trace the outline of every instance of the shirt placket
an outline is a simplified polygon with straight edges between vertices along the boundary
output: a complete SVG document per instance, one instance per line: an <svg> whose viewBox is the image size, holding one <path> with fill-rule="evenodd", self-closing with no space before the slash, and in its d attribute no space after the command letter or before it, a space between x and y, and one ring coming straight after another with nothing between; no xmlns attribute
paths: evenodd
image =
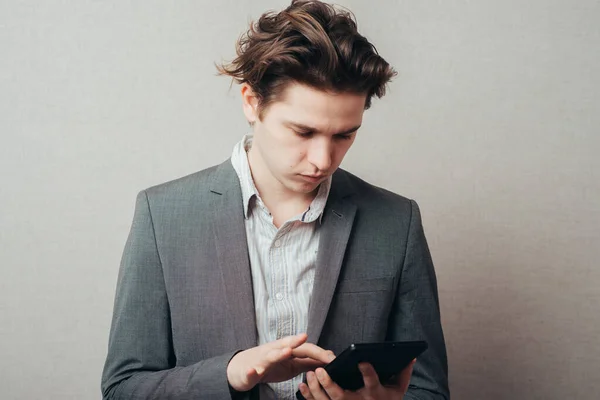
<svg viewBox="0 0 600 400"><path fill-rule="evenodd" d="M294 316L288 290L289 284L289 273L286 260L285 245L289 238L291 225L288 221L276 233L270 247L270 258L271 262L270 269L272 275L270 293L274 321L271 326L274 328L274 340L294 334L293 330L294 324ZM294 380L286 382L282 382L276 385L277 398L285 398L294 384Z"/></svg>
<svg viewBox="0 0 600 400"><path fill-rule="evenodd" d="M293 314L291 311L291 306L288 289L289 285L289 272L287 267L285 246L290 228L289 223L285 223L278 231L275 236L270 248L272 264L270 267L272 273L271 288L271 296L273 300L273 306L275 313L275 340L292 334L293 320Z"/></svg>

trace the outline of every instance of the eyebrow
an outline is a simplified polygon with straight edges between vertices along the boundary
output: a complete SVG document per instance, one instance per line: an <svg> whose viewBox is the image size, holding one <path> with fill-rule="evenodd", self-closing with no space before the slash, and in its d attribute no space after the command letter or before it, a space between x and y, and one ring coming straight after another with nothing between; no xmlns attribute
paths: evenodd
<svg viewBox="0 0 600 400"><path fill-rule="evenodd" d="M295 128L302 131L311 132L317 132L318 130L317 128L311 127L307 125L291 121L285 121L284 125ZM361 126L362 125L358 125L356 126L351 128L340 132L335 133L334 135L344 135L357 131Z"/></svg>

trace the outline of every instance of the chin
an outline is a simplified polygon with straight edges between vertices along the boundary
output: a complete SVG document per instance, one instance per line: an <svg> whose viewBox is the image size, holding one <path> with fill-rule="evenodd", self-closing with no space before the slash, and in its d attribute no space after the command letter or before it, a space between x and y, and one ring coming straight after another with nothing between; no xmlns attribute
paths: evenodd
<svg viewBox="0 0 600 400"><path fill-rule="evenodd" d="M303 194L307 194L311 193L316 190L316 188L320 185L318 184L314 184L303 182L294 182L294 183L288 186L288 188L294 192Z"/></svg>

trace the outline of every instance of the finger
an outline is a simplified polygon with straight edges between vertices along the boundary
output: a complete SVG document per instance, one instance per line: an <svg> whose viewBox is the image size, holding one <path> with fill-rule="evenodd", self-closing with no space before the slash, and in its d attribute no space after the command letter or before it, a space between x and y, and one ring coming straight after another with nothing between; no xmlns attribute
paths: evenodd
<svg viewBox="0 0 600 400"><path fill-rule="evenodd" d="M288 336L270 343L268 344L272 347L277 348L282 348L289 347L293 349L301 345L306 342L307 338L306 332L298 335Z"/></svg>
<svg viewBox="0 0 600 400"><path fill-rule="evenodd" d="M255 368L249 368L246 372L245 380L244 385L248 386L249 387L253 387L260 382L260 375Z"/></svg>
<svg viewBox="0 0 600 400"><path fill-rule="evenodd" d="M378 375L372 365L368 363L359 363L359 369L363 377L364 385L365 385L365 389L371 392L378 390L381 386Z"/></svg>
<svg viewBox="0 0 600 400"><path fill-rule="evenodd" d="M317 378L314 372L310 371L307 374L307 383L311 393L312 398L316 400L329 400L328 395L323 391Z"/></svg>
<svg viewBox="0 0 600 400"><path fill-rule="evenodd" d="M277 348L269 350L266 354L263 360L259 360L257 364L254 368L259 375L263 375L267 369L276 364L291 357L292 352L290 348L286 347L287 348L277 349Z"/></svg>
<svg viewBox="0 0 600 400"><path fill-rule="evenodd" d="M293 359L293 363L295 370L297 374L303 373L309 371L313 371L317 368L325 365L325 363L307 358L302 359Z"/></svg>
<svg viewBox="0 0 600 400"><path fill-rule="evenodd" d="M344 394L344 390L334 382L323 368L318 368L315 373L320 384L329 397L333 400L343 399Z"/></svg>
<svg viewBox="0 0 600 400"><path fill-rule="evenodd" d="M305 400L312 400L314 399L308 386L304 383L300 383L299 385L299 389Z"/></svg>
<svg viewBox="0 0 600 400"><path fill-rule="evenodd" d="M416 359L414 359L400 374L398 378L398 385L402 393L406 393L408 390L409 385L413 370L414 364L416 363Z"/></svg>
<svg viewBox="0 0 600 400"><path fill-rule="evenodd" d="M324 349L314 344L310 343L303 343L303 344L293 349L293 356L301 358L310 358L316 360L322 361L324 363L328 363L335 359L335 355L332 351Z"/></svg>

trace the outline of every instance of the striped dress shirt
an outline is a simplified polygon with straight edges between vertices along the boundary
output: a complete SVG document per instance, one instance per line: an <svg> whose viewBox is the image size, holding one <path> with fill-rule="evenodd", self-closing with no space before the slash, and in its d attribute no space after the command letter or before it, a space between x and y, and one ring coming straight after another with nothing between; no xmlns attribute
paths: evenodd
<svg viewBox="0 0 600 400"><path fill-rule="evenodd" d="M260 345L287 336L306 332L309 306L312 292L319 241L319 230L322 216L331 185L331 177L320 185L316 197L304 212L287 221L277 229L270 213L262 201L254 183L248 161L247 152L252 144L252 135L246 135L235 147L232 154L231 161L240 181L252 278L258 339ZM295 393L302 379L301 375L287 381L260 386L260 399L295 399Z"/></svg>

